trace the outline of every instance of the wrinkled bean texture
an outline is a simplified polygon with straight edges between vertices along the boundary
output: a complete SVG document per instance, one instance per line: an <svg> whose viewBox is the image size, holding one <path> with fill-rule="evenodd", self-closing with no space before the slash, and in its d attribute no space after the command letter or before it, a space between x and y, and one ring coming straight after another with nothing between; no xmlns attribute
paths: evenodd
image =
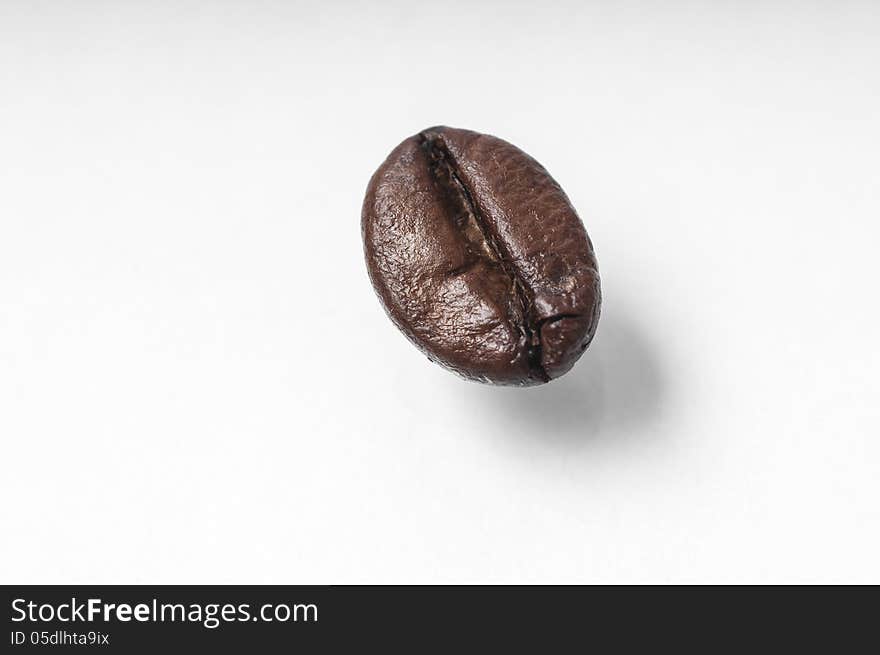
<svg viewBox="0 0 880 655"><path fill-rule="evenodd" d="M368 186L362 212L362 230L369 277L390 318L406 336L432 360L469 379L496 384L526 386L545 383L566 373L587 348L595 332L601 303L600 284L593 247L581 221L562 189L540 164L518 148L494 136L448 127L433 127L403 141L375 172Z"/></svg>

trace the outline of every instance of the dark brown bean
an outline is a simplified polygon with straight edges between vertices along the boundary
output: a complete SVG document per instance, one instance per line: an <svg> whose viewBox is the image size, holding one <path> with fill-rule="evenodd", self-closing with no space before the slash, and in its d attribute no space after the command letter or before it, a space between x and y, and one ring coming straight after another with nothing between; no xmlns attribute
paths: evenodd
<svg viewBox="0 0 880 655"><path fill-rule="evenodd" d="M586 349L595 331L601 303L599 277L592 245L582 223L562 189L540 164L516 147L496 137L448 127L434 127L405 140L388 156L369 182L362 213L364 247L370 279L391 319L429 358L470 379L505 385L532 385L546 382L567 372Z"/></svg>

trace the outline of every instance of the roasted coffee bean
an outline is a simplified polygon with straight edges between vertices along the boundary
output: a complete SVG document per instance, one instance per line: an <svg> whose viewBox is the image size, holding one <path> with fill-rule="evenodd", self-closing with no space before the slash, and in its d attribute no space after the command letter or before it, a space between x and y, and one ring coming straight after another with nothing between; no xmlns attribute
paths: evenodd
<svg viewBox="0 0 880 655"><path fill-rule="evenodd" d="M432 360L467 378L489 383L524 386L545 383L566 373L588 346L594 334L601 304L599 277L593 247L583 225L562 189L541 165L518 148L498 138L461 129L435 126L407 139L394 149L370 180L362 210L362 229L369 276L388 314L401 331Z"/></svg>

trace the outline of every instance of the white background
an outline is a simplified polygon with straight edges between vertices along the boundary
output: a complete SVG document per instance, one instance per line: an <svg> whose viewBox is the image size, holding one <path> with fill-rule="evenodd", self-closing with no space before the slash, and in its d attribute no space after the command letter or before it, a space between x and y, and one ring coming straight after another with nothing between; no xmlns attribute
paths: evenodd
<svg viewBox="0 0 880 655"><path fill-rule="evenodd" d="M0 16L0 577L6 583L673 582L880 582L880 439L878 318L880 190L880 7L872 2L492 3L32 2L2 1ZM464 382L429 362L388 322L367 280L360 237L360 206L368 179L390 150L409 134L439 123L497 134L537 157L566 189L594 240L603 277L604 309L595 343L569 376L536 390L500 389Z"/></svg>

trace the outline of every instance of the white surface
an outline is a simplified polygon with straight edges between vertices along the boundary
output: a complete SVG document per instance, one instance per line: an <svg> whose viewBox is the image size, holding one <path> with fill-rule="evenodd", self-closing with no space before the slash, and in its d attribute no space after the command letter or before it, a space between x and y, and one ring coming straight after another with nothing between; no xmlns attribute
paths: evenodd
<svg viewBox="0 0 880 655"><path fill-rule="evenodd" d="M475 7L297 3L3 3L0 7L0 513L0 578L4 582L326 583L331 582L699 582L880 581L880 443L877 244L880 236L880 8L874 3L594 3L503 3ZM387 321L365 275L359 229L360 204L369 176L400 139L438 122L493 133L535 155L566 189L585 221L599 254L605 302L597 339L570 375L538 390L495 389L466 383L428 362Z"/></svg>

